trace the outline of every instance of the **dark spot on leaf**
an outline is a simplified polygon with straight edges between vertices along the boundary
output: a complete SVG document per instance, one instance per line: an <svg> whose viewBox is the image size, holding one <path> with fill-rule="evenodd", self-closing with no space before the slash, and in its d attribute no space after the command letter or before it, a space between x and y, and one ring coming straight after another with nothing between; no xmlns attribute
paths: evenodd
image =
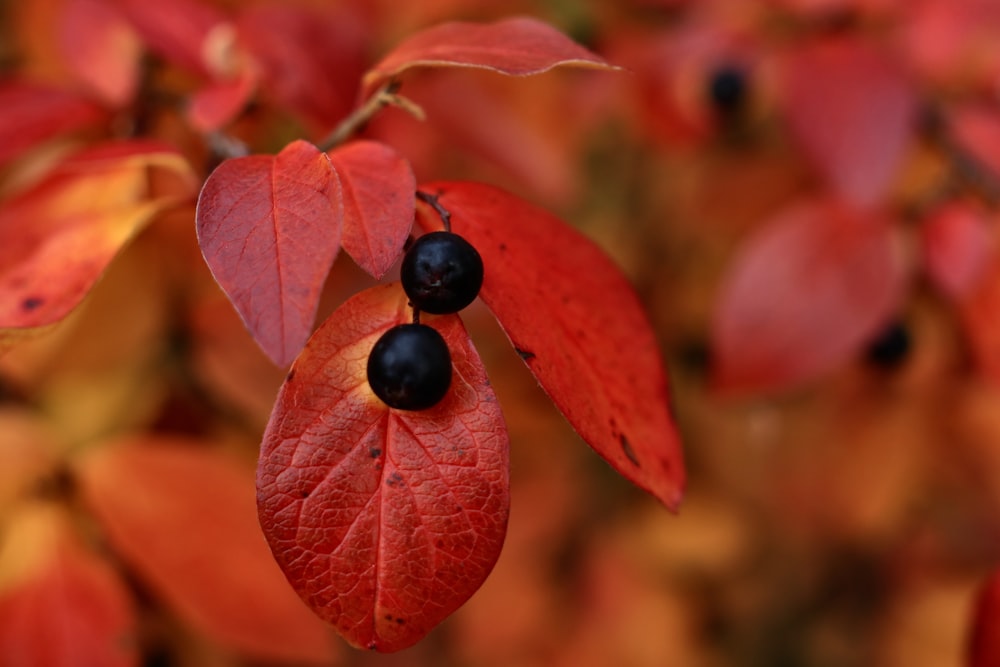
<svg viewBox="0 0 1000 667"><path fill-rule="evenodd" d="M396 624L401 625L405 624L405 620L402 618L397 617L395 620Z"/></svg>
<svg viewBox="0 0 1000 667"><path fill-rule="evenodd" d="M444 542L441 538L437 539L435 543L436 547L440 549L444 547Z"/></svg>
<svg viewBox="0 0 1000 667"><path fill-rule="evenodd" d="M620 444L623 452L630 462L637 467L642 467L627 437L623 434L619 436Z"/></svg>
<svg viewBox="0 0 1000 667"><path fill-rule="evenodd" d="M506 252L507 250L508 249L506 244L504 243L500 243L499 248L500 251L502 252Z"/></svg>
<svg viewBox="0 0 1000 667"><path fill-rule="evenodd" d="M300 494L302 499L307 499L310 495L310 490L305 489L301 489Z"/></svg>
<svg viewBox="0 0 1000 667"><path fill-rule="evenodd" d="M391 621L393 620L393 616L390 614L386 614L384 618L385 618L385 620Z"/></svg>
<svg viewBox="0 0 1000 667"><path fill-rule="evenodd" d="M388 477L385 482L387 486L392 487L396 487L402 484L403 480L402 476L397 472L392 472Z"/></svg>
<svg viewBox="0 0 1000 667"><path fill-rule="evenodd" d="M32 311L43 305L44 299L40 297L28 297L23 300L21 305L23 310L28 311Z"/></svg>
<svg viewBox="0 0 1000 667"><path fill-rule="evenodd" d="M381 448L374 447L369 448L369 454L373 459L381 456L382 452Z"/></svg>
<svg viewBox="0 0 1000 667"><path fill-rule="evenodd" d="M520 357L526 362L537 357L534 353L515 346L515 350Z"/></svg>

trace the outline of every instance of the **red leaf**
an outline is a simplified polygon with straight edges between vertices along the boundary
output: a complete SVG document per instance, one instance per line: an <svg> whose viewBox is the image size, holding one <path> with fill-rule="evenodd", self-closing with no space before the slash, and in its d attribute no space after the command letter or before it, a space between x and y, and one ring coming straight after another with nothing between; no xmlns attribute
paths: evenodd
<svg viewBox="0 0 1000 667"><path fill-rule="evenodd" d="M984 583L978 594L973 613L971 633L968 646L968 667L997 667L1000 663L1000 572L996 572Z"/></svg>
<svg viewBox="0 0 1000 667"><path fill-rule="evenodd" d="M355 141L330 152L329 156L339 176L343 188L344 216L343 248L363 269L376 278L381 278L398 258L412 226L415 206L415 178L408 162L394 150L381 143L370 141Z"/></svg>
<svg viewBox="0 0 1000 667"><path fill-rule="evenodd" d="M145 0L117 0L118 6L148 46L171 63L202 74L213 74L212 65L206 57L206 41L213 29L224 23L226 17L217 8L197 0L172 0L160 2L149 2Z"/></svg>
<svg viewBox="0 0 1000 667"><path fill-rule="evenodd" d="M67 66L92 90L105 102L115 108L123 107L132 99L139 82L141 47L138 37L117 9L106 0L67 0L59 17L59 41Z"/></svg>
<svg viewBox="0 0 1000 667"><path fill-rule="evenodd" d="M241 43L252 58L260 72L262 86L280 108L286 109L322 131L326 131L339 119L347 114L356 101L357 83L363 73L369 46L369 31L347 7L327 8L320 11L274 3L249 7L239 16L237 30Z"/></svg>
<svg viewBox="0 0 1000 667"><path fill-rule="evenodd" d="M963 327L969 340L972 355L979 370L995 382L1000 382L1000 260L995 250L991 255L981 277L958 304Z"/></svg>
<svg viewBox="0 0 1000 667"><path fill-rule="evenodd" d="M199 243L211 271L266 354L279 366L287 366L301 350L313 327L322 285L340 248L343 212L340 184L327 155L305 141L293 141L276 156L259 155L226 160L208 177L199 197L196 220Z"/></svg>
<svg viewBox="0 0 1000 667"><path fill-rule="evenodd" d="M79 129L98 124L104 119L104 113L96 105L74 93L37 84L15 81L0 82L0 106L3 110L0 120L0 164L5 163L45 140Z"/></svg>
<svg viewBox="0 0 1000 667"><path fill-rule="evenodd" d="M959 147L983 167L991 171L994 177L1000 177L1000 112L991 106L975 104L967 104L953 109L948 117L948 127Z"/></svg>
<svg viewBox="0 0 1000 667"><path fill-rule="evenodd" d="M421 191L439 195L439 202L451 215L452 230L464 237L480 251L486 269L481 295L536 378L581 437L622 475L675 510L681 499L685 476L679 440L669 409L669 395L658 344L635 292L622 273L597 246L551 214L497 188L477 183L445 182L422 186ZM440 218L426 205L418 207L418 223L427 231L441 228Z"/></svg>
<svg viewBox="0 0 1000 667"><path fill-rule="evenodd" d="M414 644L477 590L496 562L504 538L509 507L508 438L500 409L476 352L457 315L424 319L442 333L452 353L454 371L452 387L441 403L418 413L392 410L375 397L366 381L366 359L377 338L390 327L411 320L406 297L397 282L363 291L343 304L317 331L295 363L280 392L263 440L257 480L260 521L277 560L302 597L352 644L381 651L395 651Z"/></svg>
<svg viewBox="0 0 1000 667"><path fill-rule="evenodd" d="M902 301L906 278L898 240L889 222L828 201L808 201L786 209L749 239L734 260L717 304L712 332L716 388L728 393L786 389L827 372L845 362L893 316Z"/></svg>
<svg viewBox="0 0 1000 667"><path fill-rule="evenodd" d="M81 461L80 476L84 500L98 518L116 552L183 619L218 643L256 659L325 665L333 658L332 636L289 587L273 559L262 536L255 513L252 470L196 441L149 436L127 440L96 449Z"/></svg>
<svg viewBox="0 0 1000 667"><path fill-rule="evenodd" d="M4 203L0 209L0 329L40 327L58 321L78 305L119 251L145 223L165 207L187 197L193 188L193 180L187 160L171 148L153 142L133 141L99 145L72 156L31 189ZM178 193L160 195L150 192L149 179L154 168L184 179Z"/></svg>
<svg viewBox="0 0 1000 667"><path fill-rule="evenodd" d="M930 278L942 292L953 299L960 300L973 289L983 274L992 256L994 241L989 222L984 211L969 202L953 202L932 213L923 223L921 230L924 263Z"/></svg>
<svg viewBox="0 0 1000 667"><path fill-rule="evenodd" d="M187 112L188 119L193 128L205 133L218 130L233 120L242 111L254 92L258 80L252 69L247 68L230 78L224 78L211 81L204 87L192 96Z"/></svg>
<svg viewBox="0 0 1000 667"><path fill-rule="evenodd" d="M136 648L136 619L129 592L124 583L108 563L85 548L74 534L68 518L52 508L39 507L22 511L12 523L5 525L4 549L0 557L0 569L6 576L5 586L0 593L0 651L4 664L40 667L75 667L79 665L99 665L107 667L127 667L139 664Z"/></svg>
<svg viewBox="0 0 1000 667"><path fill-rule="evenodd" d="M871 205L879 201L889 188L914 134L917 108L917 100L911 83L887 55L858 40L837 39L813 42L786 55L785 109L792 132L833 189L848 201L861 206Z"/></svg>
<svg viewBox="0 0 1000 667"><path fill-rule="evenodd" d="M449 22L432 27L413 35L397 46L363 76L364 90L370 91L382 82L414 67L470 67L486 69L509 75L518 76L537 74L562 65L608 69L614 69L600 57L579 45L550 25L529 17L515 17L488 24L461 22Z"/></svg>

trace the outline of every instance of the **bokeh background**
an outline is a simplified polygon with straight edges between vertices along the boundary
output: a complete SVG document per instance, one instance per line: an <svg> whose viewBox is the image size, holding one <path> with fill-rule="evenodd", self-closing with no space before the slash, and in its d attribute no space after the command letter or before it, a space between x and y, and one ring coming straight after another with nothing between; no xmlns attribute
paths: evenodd
<svg viewBox="0 0 1000 667"><path fill-rule="evenodd" d="M500 397L512 438L512 508L507 542L495 571L471 600L419 645L395 655L374 655L336 645L329 665L501 667L831 666L944 667L966 665L977 596L1000 559L1000 390L996 386L996 209L1000 177L1000 9L988 0L547 0L431 0L415 2L297 2L329 20L332 49L322 55L330 96L324 113L350 110L361 72L407 34L441 21L527 14L551 23L624 70L617 72L558 70L522 80L463 70L408 74L400 91L427 111L424 123L397 109L386 109L363 132L400 150L421 180L467 178L494 183L558 213L605 248L634 282L661 342L689 473L688 495L676 516L616 475L568 427L537 386L485 309L477 304L463 314ZM81 541L125 577L138 616L137 665L285 665L230 638L186 608L167 580L150 582L103 532L74 480L77 463L108 442L177 440L242 460L250 489L255 449L283 374L262 356L208 273L195 244L192 205L159 217L119 256L83 306L49 332L19 343L0 358L0 592L36 554L26 547L57 506ZM797 202L834 200L876 212L899 240L900 295L863 324L833 360L794 379L726 389L731 355L753 357L763 342L751 336L720 354L717 330L725 289L754 240ZM63 86L80 78L59 49L67 0L1 4L0 65L4 75ZM145 102L119 109L102 133L145 133L177 143L197 165L211 162L207 142L169 104ZM258 152L273 152L298 135L317 140L331 126L273 111L264 100L226 129ZM55 140L3 168L6 192L69 146L94 139L86 135ZM321 315L371 282L342 255L328 283ZM195 75L148 57L148 91L191 91ZM845 43L872 58L873 67L824 69L812 50ZM808 318L810 309L756 295L765 317ZM800 63L820 63L807 93L788 93ZM213 6L231 14L262 3L217 2ZM882 83L897 87L895 107L880 93ZM817 350L828 344L823 330L813 334Z"/></svg>

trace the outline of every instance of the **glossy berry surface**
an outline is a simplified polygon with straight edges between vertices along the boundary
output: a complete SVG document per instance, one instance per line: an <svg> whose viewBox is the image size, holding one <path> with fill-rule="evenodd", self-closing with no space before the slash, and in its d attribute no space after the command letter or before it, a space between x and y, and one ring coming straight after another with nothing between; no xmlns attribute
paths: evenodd
<svg viewBox="0 0 1000 667"><path fill-rule="evenodd" d="M404 290L414 307L422 311L434 314L454 313L468 306L477 296L482 285L484 272L483 263L478 251L462 237L454 233L441 231L428 233L418 238L406 252L401 267L401 280Z"/></svg>
<svg viewBox="0 0 1000 667"><path fill-rule="evenodd" d="M390 407L403 410L425 410L437 404L446 394L451 383L452 369L450 352L444 339L436 329L424 324L402 324L389 329L378 340L371 351L367 365L367 378L370 386L376 395Z"/></svg>

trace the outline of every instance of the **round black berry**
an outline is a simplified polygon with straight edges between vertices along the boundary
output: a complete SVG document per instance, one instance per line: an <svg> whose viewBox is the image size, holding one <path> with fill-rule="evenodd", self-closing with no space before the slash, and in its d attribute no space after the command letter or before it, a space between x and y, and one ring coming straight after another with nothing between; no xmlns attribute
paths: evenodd
<svg viewBox="0 0 1000 667"><path fill-rule="evenodd" d="M434 406L445 396L451 383L452 369L450 352L444 339L436 329L424 324L402 324L389 329L376 342L370 354L367 365L367 378L370 386L376 395L390 407L403 410L423 410Z"/></svg>
<svg viewBox="0 0 1000 667"><path fill-rule="evenodd" d="M898 321L892 323L882 331L869 343L865 353L868 362L875 367L887 370L892 370L902 365L910 355L912 344L911 335L908 328L903 322Z"/></svg>
<svg viewBox="0 0 1000 667"><path fill-rule="evenodd" d="M483 263L478 251L462 237L450 232L441 231L426 234L418 238L406 252L401 267L401 280L403 288L414 307L422 311L434 314L454 313L466 307L476 298L482 285L484 272Z"/></svg>
<svg viewBox="0 0 1000 667"><path fill-rule="evenodd" d="M748 95L748 83L746 71L734 65L723 65L709 75L707 87L708 99L719 113L727 116L732 115L741 110L745 103Z"/></svg>

